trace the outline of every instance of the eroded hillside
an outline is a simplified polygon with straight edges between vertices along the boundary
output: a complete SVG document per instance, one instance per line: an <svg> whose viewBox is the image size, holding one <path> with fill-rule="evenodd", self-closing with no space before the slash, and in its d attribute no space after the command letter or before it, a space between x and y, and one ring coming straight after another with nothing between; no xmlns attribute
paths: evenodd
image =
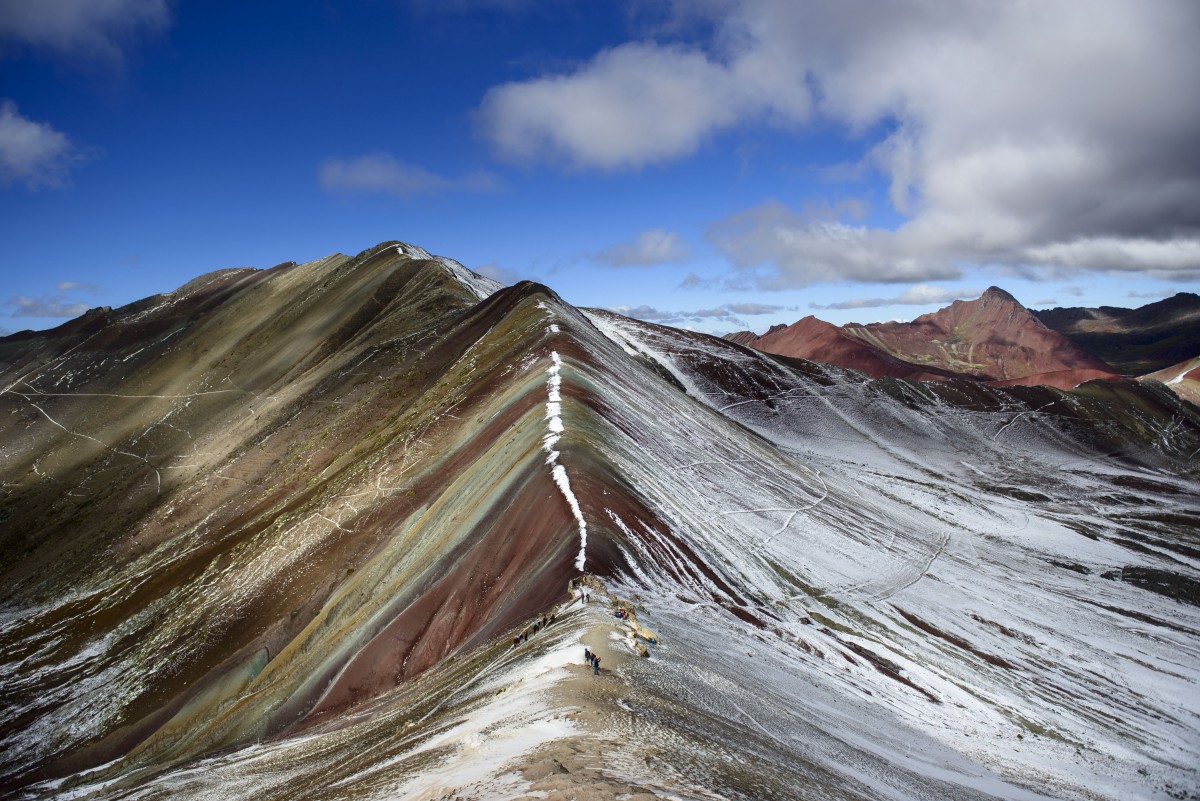
<svg viewBox="0 0 1200 801"><path fill-rule="evenodd" d="M390 242L352 258L217 274L123 310L95 312L56 331L1 340L4 504L0 783L33 797L455 797L519 797L538 781L511 764L557 742L587 766L596 793L748 798L1167 797L1197 784L1200 620L1199 414L1160 386L1118 381L1075 390L879 379L595 311L579 312L536 283L503 288L414 247ZM568 606L567 582L584 571L603 578L661 637L648 660L619 661L582 707L566 654L609 644L606 607ZM533 648L511 645L511 636L554 609L565 615Z"/></svg>

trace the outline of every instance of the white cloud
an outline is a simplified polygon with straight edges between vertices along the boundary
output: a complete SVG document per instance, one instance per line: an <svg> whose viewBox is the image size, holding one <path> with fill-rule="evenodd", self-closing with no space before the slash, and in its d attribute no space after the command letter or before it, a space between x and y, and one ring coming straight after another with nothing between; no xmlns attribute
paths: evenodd
<svg viewBox="0 0 1200 801"><path fill-rule="evenodd" d="M1074 268L1092 268L1110 271L1146 271L1157 277L1165 277L1176 273L1200 269L1200 238L1177 238L1166 240L1154 240L1146 238L1123 238L1106 236L1079 239L1067 242L1056 242L1026 248L1024 252L1027 260L1033 263Z"/></svg>
<svg viewBox="0 0 1200 801"><path fill-rule="evenodd" d="M737 268L753 276L756 285L764 289L780 289L825 281L851 280L889 282L954 279L960 277L961 269L945 254L929 255L905 233L823 219L815 219L792 211L777 201L770 201L712 225L708 236Z"/></svg>
<svg viewBox="0 0 1200 801"><path fill-rule="evenodd" d="M165 30L170 25L170 13L166 0L0 0L0 43L7 41L69 55L121 61L123 44L141 34Z"/></svg>
<svg viewBox="0 0 1200 801"><path fill-rule="evenodd" d="M713 37L684 44L678 28L671 44L639 41L604 50L571 72L497 86L485 96L480 110L485 132L501 155L520 161L554 160L578 168L633 169L686 157L718 133L753 125L800 126L814 121L860 135L883 131L882 139L863 140L864 160L888 180L890 203L907 219L894 228L784 214L771 206L754 208L717 226L719 246L762 287L778 288L834 279L904 281L952 278L965 263L1003 265L1040 277L1081 270L1140 271L1188 278L1200 272L1200 103L1195 103L1195 76L1200 74L1200 5L1190 0L1058 0L1052 3L963 3L765 0L727 0L694 6L689 13L706 18Z"/></svg>
<svg viewBox="0 0 1200 801"><path fill-rule="evenodd" d="M102 288L95 284L73 281L60 281L54 287L60 292L84 292L94 294L101 292Z"/></svg>
<svg viewBox="0 0 1200 801"><path fill-rule="evenodd" d="M503 284L510 285L517 283L520 279L519 273L515 270L510 268L506 268L496 264L487 264L474 268L475 272Z"/></svg>
<svg viewBox="0 0 1200 801"><path fill-rule="evenodd" d="M90 307L84 303L71 303L58 296L49 296L35 297L19 295L10 299L8 303L11 307L10 316L19 317L74 318L86 312Z"/></svg>
<svg viewBox="0 0 1200 801"><path fill-rule="evenodd" d="M625 306L612 307L610 310L628 317L673 326L684 326L703 321L719 321L743 327L747 326L739 315L756 315L773 314L790 308L783 305L752 303L727 303L714 308L691 310L668 311L645 305L635 307Z"/></svg>
<svg viewBox="0 0 1200 801"><path fill-rule="evenodd" d="M64 134L45 123L36 122L21 115L16 104L7 98L0 101L0 186L23 184L29 189L34 190L45 187L58 188L67 185L69 171L72 166L86 159L87 155Z"/></svg>
<svg viewBox="0 0 1200 801"><path fill-rule="evenodd" d="M677 232L660 229L652 229L641 233L631 241L619 243L593 255L595 260L617 267L632 266L641 266L679 262L687 259L691 254L691 247Z"/></svg>
<svg viewBox="0 0 1200 801"><path fill-rule="evenodd" d="M744 303L731 303L725 304L725 308L736 314L743 315L756 315L773 314L789 308L781 305L749 302Z"/></svg>
<svg viewBox="0 0 1200 801"><path fill-rule="evenodd" d="M491 173L477 172L451 179L434 173L418 165L400 161L388 153L374 153L351 159L329 158L318 167L318 178L322 187L329 191L346 193L385 194L402 197L453 191L493 191L501 187L500 179Z"/></svg>
<svg viewBox="0 0 1200 801"><path fill-rule="evenodd" d="M932 305L943 306L957 300L978 298L984 291L979 289L953 289L923 284L919 284L910 287L896 296L885 298L860 298L826 304L809 303L809 308L823 310L840 310L883 307L898 305Z"/></svg>
<svg viewBox="0 0 1200 801"><path fill-rule="evenodd" d="M706 289L711 287L714 282L712 279L705 279L693 272L689 272L676 288L679 289Z"/></svg>
<svg viewBox="0 0 1200 801"><path fill-rule="evenodd" d="M501 85L487 92L480 109L484 130L502 156L523 162L556 157L576 167L610 169L633 168L690 155L710 134L771 110L790 120L806 114L810 98L801 75L779 75L754 52L737 64L718 63L698 49L636 41L602 52L575 73Z"/></svg>
<svg viewBox="0 0 1200 801"><path fill-rule="evenodd" d="M1127 297L1139 299L1150 299L1155 301L1172 297L1180 291L1172 288L1156 291L1131 291L1127 293Z"/></svg>

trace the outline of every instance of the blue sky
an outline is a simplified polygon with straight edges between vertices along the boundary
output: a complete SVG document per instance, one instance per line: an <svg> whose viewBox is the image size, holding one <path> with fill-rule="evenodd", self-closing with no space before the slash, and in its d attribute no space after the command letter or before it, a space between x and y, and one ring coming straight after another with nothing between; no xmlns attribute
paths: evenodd
<svg viewBox="0 0 1200 801"><path fill-rule="evenodd" d="M546 283L571 302L707 331L759 330L811 314L835 322L908 319L1000 284L1028 306L1136 306L1200 286L1200 47L1200 5L1188 0L1062 0L1050 3L758 0L537 0L400 0L256 2L135 0L0 0L0 332L52 327L91 306L117 306L176 287L206 271L357 252L386 239L406 240L509 283L526 277Z"/></svg>

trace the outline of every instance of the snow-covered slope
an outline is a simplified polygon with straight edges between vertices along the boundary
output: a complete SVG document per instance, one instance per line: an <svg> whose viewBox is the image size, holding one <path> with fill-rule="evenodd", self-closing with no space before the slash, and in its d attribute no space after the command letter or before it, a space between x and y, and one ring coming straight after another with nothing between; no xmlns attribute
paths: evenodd
<svg viewBox="0 0 1200 801"><path fill-rule="evenodd" d="M0 787L30 797L568 798L1183 798L1197 786L1200 757L1200 504L1197 500L1200 414L1160 386L1118 381L1067 391L961 382L911 383L770 356L721 340L570 307L545 287L526 283L502 290L414 247L390 242L359 255L232 276L40 337L0 340L4 393L3 606L0 610ZM629 657L632 629L609 614L619 604L655 633L648 660ZM566 584L584 572L596 603L572 603ZM583 672L582 645L604 656L601 676Z"/></svg>
<svg viewBox="0 0 1200 801"><path fill-rule="evenodd" d="M648 462L665 467L634 482L655 498L659 522L628 521L643 541L685 531L688 553L643 554L629 578L685 662L704 666L692 682L663 687L682 704L699 693L753 736L807 753L837 747L838 759L875 765L872 783L908 797L910 773L966 787L1017 798L1017 790L992 784L996 778L1055 797L1120 797L1193 786L1200 738L1195 669L1198 631L1194 420L1165 425L1148 415L1114 418L1107 386L1092 387L1093 396L1030 388L1013 395L972 385L866 382L814 365L790 369L728 344L595 312L593 319L630 354L649 357L672 372L689 393L674 398L679 411L664 415L671 393L649 403L663 426L646 419L619 428L642 433L634 453L651 450L652 460L628 458L628 471ZM643 567L665 561L673 582ZM1146 589L1177 581L1174 598ZM728 696L733 687L747 687L736 702ZM967 761L946 759L946 747Z"/></svg>

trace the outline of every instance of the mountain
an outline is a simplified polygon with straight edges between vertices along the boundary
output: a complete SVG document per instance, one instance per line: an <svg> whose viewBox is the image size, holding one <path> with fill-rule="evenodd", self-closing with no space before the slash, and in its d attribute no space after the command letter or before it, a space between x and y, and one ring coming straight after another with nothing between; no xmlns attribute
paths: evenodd
<svg viewBox="0 0 1200 801"><path fill-rule="evenodd" d="M1140 380L1152 380L1162 382L1183 399L1200 407L1200 355L1182 363L1142 376Z"/></svg>
<svg viewBox="0 0 1200 801"><path fill-rule="evenodd" d="M743 344L771 353L804 358L859 370L872 377L888 376L918 380L940 380L956 377L1007 384L1043 384L1069 389L1087 380L1117 377L1109 366L1043 324L1008 293L993 286L975 301L956 301L947 307L907 323L897 322L834 326L811 317Z"/></svg>
<svg viewBox="0 0 1200 801"><path fill-rule="evenodd" d="M174 292L118 309L96 310L56 330L0 338L0 788L12 798L675 798L982 799L1184 797L1200 783L1200 464L1200 413L1156 382L1094 382L1074 390L880 378L565 304L550 288L527 282L504 288L414 246L388 242L354 256L207 275ZM582 665L584 646L602 657L597 674Z"/></svg>
<svg viewBox="0 0 1200 801"><path fill-rule="evenodd" d="M1172 297L1134 309L1112 307L1088 308L1057 308L1033 312L1041 321L1076 344L1127 374L1141 375L1168 368L1200 354L1200 295L1192 293L1179 293Z"/></svg>
<svg viewBox="0 0 1200 801"><path fill-rule="evenodd" d="M744 344L773 354L797 357L856 370L875 378L887 376L915 380L935 380L966 376L932 365L922 366L898 356L866 340L848 327L840 328L810 315L791 325L778 327L756 340Z"/></svg>

